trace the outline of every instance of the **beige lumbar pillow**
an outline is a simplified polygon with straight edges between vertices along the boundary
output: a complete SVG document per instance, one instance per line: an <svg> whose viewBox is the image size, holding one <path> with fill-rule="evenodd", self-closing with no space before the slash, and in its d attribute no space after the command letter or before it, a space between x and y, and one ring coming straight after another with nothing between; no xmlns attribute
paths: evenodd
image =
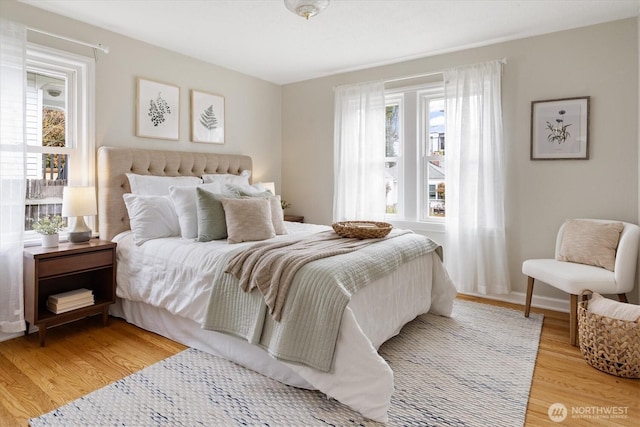
<svg viewBox="0 0 640 427"><path fill-rule="evenodd" d="M276 236L272 221L271 214L271 204L269 200L265 198L252 198L238 199L224 198L220 200L224 209L227 227L228 239L229 243L237 243L247 241L256 241L269 239Z"/></svg>
<svg viewBox="0 0 640 427"><path fill-rule="evenodd" d="M591 265L604 268L611 271L614 271L616 251L618 244L620 234L624 226L621 222L602 223L586 220L568 220L565 224L563 238L557 260Z"/></svg>
<svg viewBox="0 0 640 427"><path fill-rule="evenodd" d="M632 304L620 302L605 298L597 293L593 293L591 299L588 304L588 311L603 316L616 319L635 322L640 320L640 306Z"/></svg>

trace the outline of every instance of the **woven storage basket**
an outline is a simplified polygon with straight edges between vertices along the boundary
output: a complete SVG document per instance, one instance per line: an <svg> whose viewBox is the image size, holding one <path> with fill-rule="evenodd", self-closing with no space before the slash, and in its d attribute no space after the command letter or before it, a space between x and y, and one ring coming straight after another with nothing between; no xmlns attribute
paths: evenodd
<svg viewBox="0 0 640 427"><path fill-rule="evenodd" d="M392 225L384 222L366 221L347 221L343 222L337 222L332 224L334 231L339 235L343 237L363 239L374 238L381 238L386 236L392 230Z"/></svg>
<svg viewBox="0 0 640 427"><path fill-rule="evenodd" d="M583 291L581 300L578 304L578 330L581 352L588 364L601 371L617 376L627 378L640 378L640 324L636 322L615 319L593 313L588 310L588 301L585 296L592 291Z"/></svg>

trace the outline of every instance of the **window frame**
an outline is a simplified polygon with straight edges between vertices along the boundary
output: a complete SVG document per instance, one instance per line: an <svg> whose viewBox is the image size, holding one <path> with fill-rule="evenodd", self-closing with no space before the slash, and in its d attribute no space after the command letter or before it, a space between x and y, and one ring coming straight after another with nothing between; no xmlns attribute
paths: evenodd
<svg viewBox="0 0 640 427"><path fill-rule="evenodd" d="M33 43L27 43L25 62L25 72L34 72L62 76L66 79L66 147L47 147L28 145L25 138L25 145L27 153L38 153L69 154L69 169L67 185L80 186L95 186L95 59ZM35 231L25 230L24 241L26 246L33 245L39 243L39 236ZM96 231L96 222L95 217L90 217L86 219L90 228ZM62 232L60 240L66 239L66 233Z"/></svg>

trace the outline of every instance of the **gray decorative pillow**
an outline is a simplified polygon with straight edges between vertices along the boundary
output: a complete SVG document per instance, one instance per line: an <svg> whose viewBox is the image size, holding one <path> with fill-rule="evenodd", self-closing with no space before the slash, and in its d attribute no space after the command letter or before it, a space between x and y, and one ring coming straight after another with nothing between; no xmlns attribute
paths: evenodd
<svg viewBox="0 0 640 427"><path fill-rule="evenodd" d="M230 195L212 193L202 188L197 187L196 192L197 224L197 241L201 242L205 242L227 238L227 228L224 208L221 202L222 198L231 197Z"/></svg>
<svg viewBox="0 0 640 427"><path fill-rule="evenodd" d="M271 205L269 200L265 198L244 198L240 199L222 198L221 202L223 206L225 214L229 243L237 243L247 241L256 241L269 239L275 237L275 233L272 222L271 215Z"/></svg>
<svg viewBox="0 0 640 427"><path fill-rule="evenodd" d="M591 265L604 268L614 272L616 252L621 231L623 230L624 226L621 222L603 223L585 220L568 220L565 224L564 232L557 260Z"/></svg>

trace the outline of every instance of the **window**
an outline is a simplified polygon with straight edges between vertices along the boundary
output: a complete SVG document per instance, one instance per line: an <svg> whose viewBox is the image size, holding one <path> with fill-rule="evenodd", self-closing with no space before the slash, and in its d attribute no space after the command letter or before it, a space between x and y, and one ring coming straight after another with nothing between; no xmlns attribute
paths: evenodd
<svg viewBox="0 0 640 427"><path fill-rule="evenodd" d="M386 142L385 181L387 192L387 219L398 220L410 222L429 222L442 223L446 213L445 198L445 131L444 86L441 82L390 90L386 94Z"/></svg>
<svg viewBox="0 0 640 427"><path fill-rule="evenodd" d="M427 190L423 192L421 199L423 203L420 212L422 221L445 217L445 140L444 117L444 99L439 91L428 91L421 94L421 128L422 148L422 164L423 188Z"/></svg>
<svg viewBox="0 0 640 427"><path fill-rule="evenodd" d="M62 206L62 190L67 184L80 185L94 185L94 156L95 146L93 134L93 82L94 68L93 59L87 58L40 46L29 44L27 50L26 73L26 102L25 121L27 152L26 166L25 241L36 238L32 229L33 220L49 215L60 215Z"/></svg>
<svg viewBox="0 0 640 427"><path fill-rule="evenodd" d="M399 216L401 213L401 203L400 194L402 175L402 130L401 126L402 122L402 102L403 100L401 96L386 97L386 106L385 118L386 122L385 157L385 173L386 205L386 212L387 216Z"/></svg>
<svg viewBox="0 0 640 427"><path fill-rule="evenodd" d="M27 180L26 191L25 230L31 230L32 221L47 215L57 215L61 214L62 189L67 184L68 164L68 157L73 151L66 149L67 134L67 127L65 122L66 112L66 76L59 76L46 70L28 70L27 74L26 99L26 135L27 145L26 176Z"/></svg>

